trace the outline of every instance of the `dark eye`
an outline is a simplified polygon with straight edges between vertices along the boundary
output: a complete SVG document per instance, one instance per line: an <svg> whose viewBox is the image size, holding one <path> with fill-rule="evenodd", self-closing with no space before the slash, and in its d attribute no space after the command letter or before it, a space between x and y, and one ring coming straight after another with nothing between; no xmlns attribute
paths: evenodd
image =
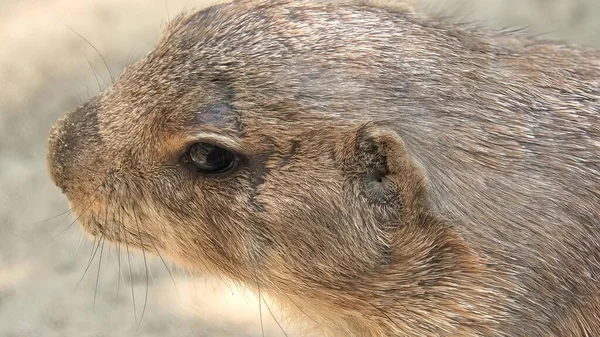
<svg viewBox="0 0 600 337"><path fill-rule="evenodd" d="M183 158L183 162L199 173L212 174L223 173L232 170L235 166L237 159L234 154L227 150L209 143L196 143L189 148Z"/></svg>

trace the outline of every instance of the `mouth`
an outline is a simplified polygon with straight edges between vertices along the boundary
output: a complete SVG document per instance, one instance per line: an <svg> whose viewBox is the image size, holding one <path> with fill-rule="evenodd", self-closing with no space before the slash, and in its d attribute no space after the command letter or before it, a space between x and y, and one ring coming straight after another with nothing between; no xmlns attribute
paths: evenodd
<svg viewBox="0 0 600 337"><path fill-rule="evenodd" d="M75 221L82 230L83 234L89 239L94 240L101 240L119 244L123 243L135 248L153 251L157 249L162 245L160 241L146 230L148 224L146 220L148 217L143 214L133 213L122 204L114 200L104 200L100 197L96 197L92 199L86 205L85 200L77 198L73 198L66 195L69 200ZM71 201L74 200L83 200L83 202Z"/></svg>

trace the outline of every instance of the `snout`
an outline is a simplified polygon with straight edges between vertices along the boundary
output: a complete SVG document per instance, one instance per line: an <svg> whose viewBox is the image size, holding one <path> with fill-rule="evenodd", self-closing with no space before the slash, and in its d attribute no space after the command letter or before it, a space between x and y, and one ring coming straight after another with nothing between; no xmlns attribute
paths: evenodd
<svg viewBox="0 0 600 337"><path fill-rule="evenodd" d="M100 138L98 133L97 104L97 100L92 100L57 121L50 131L47 155L47 165L50 177L55 184L65 193L69 191L76 180L81 179L83 174L91 170L91 163L93 159L95 150L100 146Z"/></svg>

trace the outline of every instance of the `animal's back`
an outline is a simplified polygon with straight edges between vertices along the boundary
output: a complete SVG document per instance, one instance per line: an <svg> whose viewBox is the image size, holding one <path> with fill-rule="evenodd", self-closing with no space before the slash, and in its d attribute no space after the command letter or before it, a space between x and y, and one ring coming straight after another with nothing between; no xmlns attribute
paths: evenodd
<svg viewBox="0 0 600 337"><path fill-rule="evenodd" d="M446 218L455 220L456 228L470 245L487 258L496 270L513 283L512 295L523 311L515 326L518 335L571 335L577 331L584 335L600 331L600 212L600 53L571 46L563 46L507 36L486 36L490 39L477 41L475 49L470 48L473 38L464 38L470 43L454 45L456 66L444 67L447 75L436 94L439 103L432 104L410 119L399 111L399 128L412 146L413 154L427 169L430 187L428 191L430 204ZM531 321L536 321L538 330L531 330ZM562 322L555 317L568 317ZM466 53L461 55L461 45Z"/></svg>

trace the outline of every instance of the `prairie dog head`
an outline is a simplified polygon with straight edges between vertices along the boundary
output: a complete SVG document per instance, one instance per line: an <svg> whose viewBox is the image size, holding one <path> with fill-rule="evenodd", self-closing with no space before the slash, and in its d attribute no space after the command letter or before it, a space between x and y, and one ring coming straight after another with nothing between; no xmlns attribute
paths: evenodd
<svg viewBox="0 0 600 337"><path fill-rule="evenodd" d="M387 149L376 136L385 126L367 124L367 120L359 117L367 105L354 106L358 96L368 96L368 82L374 76L359 63L370 50L357 50L350 45L367 33L345 34L327 33L331 29L352 29L353 23L343 24L360 9L350 7L331 12L333 5L283 1L271 2L240 1L177 17L148 56L128 68L110 88L66 116L52 130L48 160L52 178L68 197L86 232L108 239L159 250L189 265L208 264L236 277L249 278L277 268L279 273L300 273L357 272L352 268L370 268L386 252L386 226L398 225L403 202L396 181L388 177ZM364 20L374 18L365 7Z"/></svg>
<svg viewBox="0 0 600 337"><path fill-rule="evenodd" d="M387 48L393 38L390 20L404 20L404 13L390 14L379 8L315 3L304 1L239 1L184 15L174 20L156 46L146 57L128 68L109 89L67 115L52 128L47 161L53 181L64 191L85 231L101 239L120 242L166 255L183 265L200 270L207 268L246 284L275 292L284 289L327 289L331 292L364 286L357 276L373 275L390 263L406 263L397 271L411 287L422 274L415 272L426 260L429 268L453 268L440 254L434 262L426 256L437 247L448 252L451 238L443 238L441 227L415 222L423 220L421 203L424 179L400 137L388 121L390 105L395 105L385 88L403 87L383 64L399 54ZM408 44L404 55L409 56L425 46ZM408 41L420 38L417 30L412 38L408 30L401 36ZM333 301L341 298L331 293Z"/></svg>

